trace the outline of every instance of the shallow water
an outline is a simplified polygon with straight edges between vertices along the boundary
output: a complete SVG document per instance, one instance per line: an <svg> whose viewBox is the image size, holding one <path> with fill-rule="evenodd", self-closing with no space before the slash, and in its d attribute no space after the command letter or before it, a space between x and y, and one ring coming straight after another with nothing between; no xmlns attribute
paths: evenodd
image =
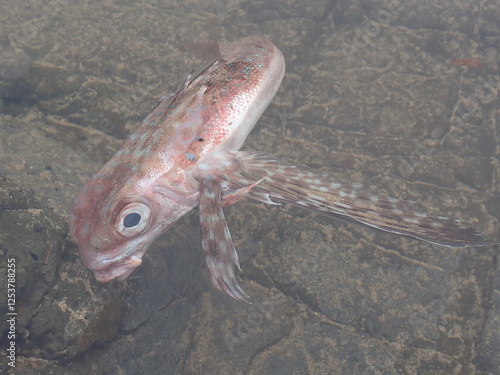
<svg viewBox="0 0 500 375"><path fill-rule="evenodd" d="M241 285L255 303L248 305L233 301L212 289L201 252L196 211L180 222L155 243L125 286L98 285L79 262L76 248L63 239L68 208L81 187L119 147L121 142L162 96L178 87L188 74L205 63L186 49L188 42L229 40L260 33L269 36L285 55L287 70L281 89L243 147L259 150L281 159L331 172L345 179L370 185L389 196L413 200L426 212L456 218L498 239L499 200L497 118L499 75L497 42L500 32L493 2L476 4L469 1L367 2L316 2L310 5L292 1L130 2L73 2L50 0L0 4L0 51L11 51L0 59L0 72L11 72L0 83L0 173L13 184L2 183L2 217L1 251L25 263L18 274L18 308L24 312L18 323L18 373L230 374L423 374L493 374L500 361L497 348L500 337L498 294L499 271L493 259L499 248L450 249L386 234L286 206L272 207L242 201L228 208L225 214L242 262ZM453 58L479 58L481 67L455 65ZM16 188L37 200L11 194ZM29 70L25 69L28 56L34 62Z"/></svg>

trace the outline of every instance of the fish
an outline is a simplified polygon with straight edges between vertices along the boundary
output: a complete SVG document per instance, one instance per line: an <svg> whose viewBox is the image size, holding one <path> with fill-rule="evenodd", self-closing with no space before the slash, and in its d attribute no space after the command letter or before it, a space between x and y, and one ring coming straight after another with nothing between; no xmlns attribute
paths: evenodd
<svg viewBox="0 0 500 375"><path fill-rule="evenodd" d="M202 246L211 280L216 289L239 301L249 302L249 298L239 285L236 276L240 266L237 252L224 216L223 207L234 204L245 197L268 204L287 203L398 235L406 236L434 244L456 247L479 246L493 244L490 240L475 230L444 216L431 217L427 213L416 210L411 202L383 196L375 189L340 179L334 174L278 161L260 152L239 151L246 138L278 91L285 73L285 60L280 50L268 39L262 36L251 36L216 45L212 62L198 74L191 74L178 89L165 96L124 142L120 149L84 187L76 198L70 212L69 235L79 248L82 261L100 283L116 279L123 281L142 263L142 259L150 244L188 212L198 207Z"/></svg>

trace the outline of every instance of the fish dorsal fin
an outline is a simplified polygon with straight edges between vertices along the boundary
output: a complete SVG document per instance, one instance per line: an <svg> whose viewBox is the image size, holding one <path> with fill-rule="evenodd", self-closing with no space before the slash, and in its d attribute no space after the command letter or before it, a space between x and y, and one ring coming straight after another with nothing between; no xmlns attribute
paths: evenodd
<svg viewBox="0 0 500 375"><path fill-rule="evenodd" d="M211 61L221 59L222 55L220 51L220 47L219 43L213 42L194 42L186 45L187 49L195 53L204 57L207 61Z"/></svg>

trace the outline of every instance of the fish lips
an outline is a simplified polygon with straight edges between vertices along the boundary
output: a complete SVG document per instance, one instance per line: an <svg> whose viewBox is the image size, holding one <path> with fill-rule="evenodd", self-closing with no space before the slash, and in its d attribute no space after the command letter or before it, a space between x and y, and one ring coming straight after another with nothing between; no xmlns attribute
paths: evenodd
<svg viewBox="0 0 500 375"><path fill-rule="evenodd" d="M113 259L100 259L88 256L88 252L85 256L82 253L82 258L87 268L93 272L97 281L102 282L109 282L116 279L123 282L134 270L136 268L142 264L142 258L148 247L147 245L139 250L125 257L122 255Z"/></svg>
<svg viewBox="0 0 500 375"><path fill-rule="evenodd" d="M115 279L119 281L124 281L135 269L137 267L142 264L142 259L134 254L134 255L129 256L120 261L113 263L106 267L100 269L92 270L97 281L102 282L109 282Z"/></svg>

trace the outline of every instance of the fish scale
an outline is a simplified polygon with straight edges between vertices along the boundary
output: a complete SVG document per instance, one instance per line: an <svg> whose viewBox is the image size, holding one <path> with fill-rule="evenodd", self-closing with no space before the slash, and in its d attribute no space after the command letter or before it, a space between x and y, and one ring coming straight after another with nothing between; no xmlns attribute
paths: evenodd
<svg viewBox="0 0 500 375"><path fill-rule="evenodd" d="M446 217L431 217L414 209L411 203L382 196L375 190L339 179L334 175L276 161L262 154L238 151L251 130L275 95L284 76L285 64L283 56L277 47L264 37L252 36L232 42L221 43L211 54L216 59L196 76L189 76L177 90L163 98L124 143L122 147L86 185L76 198L70 214L70 236L79 248L83 262L94 274L98 281L125 280L142 262L142 258L151 243L174 223L198 205L202 243L213 286L237 300L247 301L248 297L237 283L236 270L240 268L238 257L221 207L235 203L245 196L269 204L288 203L392 233L446 246L476 246L494 243L471 228L467 228Z"/></svg>

